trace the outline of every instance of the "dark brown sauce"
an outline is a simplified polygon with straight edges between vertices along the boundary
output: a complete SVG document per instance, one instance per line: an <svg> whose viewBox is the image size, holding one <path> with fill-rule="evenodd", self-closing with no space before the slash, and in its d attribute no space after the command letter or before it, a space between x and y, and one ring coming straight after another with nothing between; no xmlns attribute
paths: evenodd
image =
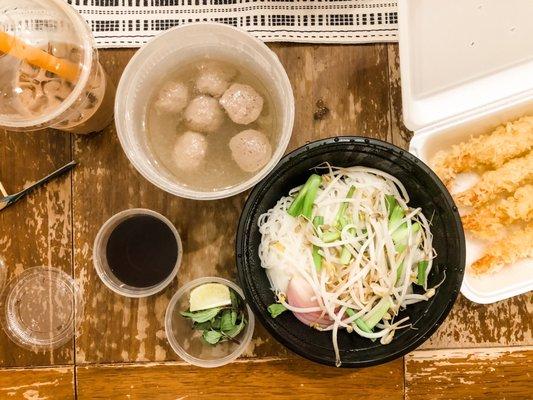
<svg viewBox="0 0 533 400"><path fill-rule="evenodd" d="M165 280L172 272L175 266L179 251L177 242L173 232L166 223L152 216L140 215L128 218L115 227L108 240L106 247L107 260L112 273L122 282L127 285L140 288L144 288L156 285Z"/></svg>

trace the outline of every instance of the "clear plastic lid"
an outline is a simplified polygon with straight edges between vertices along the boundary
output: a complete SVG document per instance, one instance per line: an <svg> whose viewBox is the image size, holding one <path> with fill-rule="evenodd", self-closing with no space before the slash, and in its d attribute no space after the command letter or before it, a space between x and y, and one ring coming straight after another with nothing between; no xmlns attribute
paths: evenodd
<svg viewBox="0 0 533 400"><path fill-rule="evenodd" d="M47 349L54 349L66 343L76 334L76 323L81 321L83 306L81 297L73 278L59 269L47 267L36 267L28 269L8 283L4 289L0 303L0 321L4 330L9 338L15 343L23 347L34 350Z"/></svg>
<svg viewBox="0 0 533 400"><path fill-rule="evenodd" d="M85 100L84 92L95 57L90 29L77 12L62 0L0 0L0 95L3 99L0 103L0 125L16 129L39 128L64 120L73 112L72 106L76 101Z"/></svg>
<svg viewBox="0 0 533 400"><path fill-rule="evenodd" d="M235 283L219 277L203 277L190 282L180 288L172 298L166 311L165 324L166 336L173 350L185 361L193 365L208 368L223 366L235 360L242 354L249 344L253 335L255 323L255 319L250 307L246 304L246 326L234 340L221 342L215 345L208 344L202 338L202 333L197 330L193 330L191 320L180 315L180 311L187 311L190 306L189 301L190 293L194 288L207 283L220 283L234 290L243 301L244 295L241 289Z"/></svg>

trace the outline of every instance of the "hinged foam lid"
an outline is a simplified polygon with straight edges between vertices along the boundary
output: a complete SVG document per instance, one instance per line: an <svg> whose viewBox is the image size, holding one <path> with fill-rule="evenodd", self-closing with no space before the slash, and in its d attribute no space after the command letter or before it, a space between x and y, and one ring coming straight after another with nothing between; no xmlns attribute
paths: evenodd
<svg viewBox="0 0 533 400"><path fill-rule="evenodd" d="M417 130L487 106L505 99L514 99L533 89L533 0L399 0L400 57L404 123L410 130Z"/></svg>

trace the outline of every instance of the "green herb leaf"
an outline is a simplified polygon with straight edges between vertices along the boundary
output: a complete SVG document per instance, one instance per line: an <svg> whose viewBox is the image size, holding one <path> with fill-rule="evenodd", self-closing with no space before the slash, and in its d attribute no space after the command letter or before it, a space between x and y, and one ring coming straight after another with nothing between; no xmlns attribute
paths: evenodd
<svg viewBox="0 0 533 400"><path fill-rule="evenodd" d="M209 331L204 331L203 335L203 339L208 343L213 345L218 343L223 335L220 332L212 330Z"/></svg>
<svg viewBox="0 0 533 400"><path fill-rule="evenodd" d="M241 313L240 317L240 321L239 325L234 326L233 328L227 331L224 331L224 334L232 338L236 337L243 329L246 323L246 320L243 313Z"/></svg>
<svg viewBox="0 0 533 400"><path fill-rule="evenodd" d="M240 299L236 292L232 289L230 287L230 294L231 304L233 309L238 309L240 305Z"/></svg>
<svg viewBox="0 0 533 400"><path fill-rule="evenodd" d="M212 319L220 312L221 308L220 307L216 307L214 308L208 309L196 312L185 311L181 311L180 314L184 317L192 319L194 322L201 323L209 321Z"/></svg>
<svg viewBox="0 0 533 400"><path fill-rule="evenodd" d="M232 312L231 310L227 310L223 312L221 319L220 325L220 329L223 331L227 331L232 329L235 325L232 321L232 315L231 317Z"/></svg>
<svg viewBox="0 0 533 400"><path fill-rule="evenodd" d="M269 306L268 307L267 309L271 315L272 318L275 318L284 312L288 310L287 309L283 304L278 303L274 303Z"/></svg>
<svg viewBox="0 0 533 400"><path fill-rule="evenodd" d="M217 330L219 330L221 326L221 315L217 315L216 317L211 320L212 328L212 329Z"/></svg>
<svg viewBox="0 0 533 400"><path fill-rule="evenodd" d="M194 322L193 325L193 329L198 330L204 331L207 330L211 330L212 328L212 326L211 321L205 321L207 322L199 323Z"/></svg>

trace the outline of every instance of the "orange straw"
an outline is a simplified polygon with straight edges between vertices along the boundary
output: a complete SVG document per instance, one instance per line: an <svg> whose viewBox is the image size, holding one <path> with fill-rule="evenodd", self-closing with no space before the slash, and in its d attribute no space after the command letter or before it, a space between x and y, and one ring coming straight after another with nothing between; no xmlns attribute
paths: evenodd
<svg viewBox="0 0 533 400"><path fill-rule="evenodd" d="M78 65L68 60L56 57L40 49L27 44L23 41L14 36L0 30L0 51L11 55L19 59L27 61L30 64L55 74L73 83L77 81L79 73Z"/></svg>

